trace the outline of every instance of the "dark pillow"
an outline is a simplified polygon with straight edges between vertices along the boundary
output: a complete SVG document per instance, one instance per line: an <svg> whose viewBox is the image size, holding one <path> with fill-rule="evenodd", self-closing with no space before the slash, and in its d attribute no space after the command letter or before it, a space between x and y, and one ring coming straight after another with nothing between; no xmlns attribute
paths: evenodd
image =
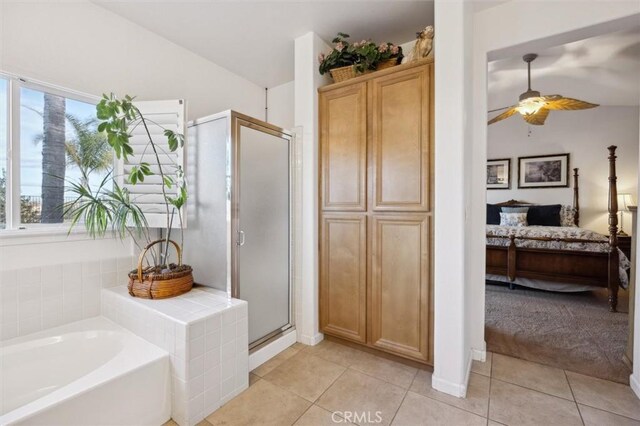
<svg viewBox="0 0 640 426"><path fill-rule="evenodd" d="M561 205L538 205L530 206L528 212L527 219L528 225L549 226L561 226L560 215Z"/></svg>
<svg viewBox="0 0 640 426"><path fill-rule="evenodd" d="M487 204L487 213L486 224L491 225L499 225L500 223L500 217L501 207L496 205L491 204Z"/></svg>

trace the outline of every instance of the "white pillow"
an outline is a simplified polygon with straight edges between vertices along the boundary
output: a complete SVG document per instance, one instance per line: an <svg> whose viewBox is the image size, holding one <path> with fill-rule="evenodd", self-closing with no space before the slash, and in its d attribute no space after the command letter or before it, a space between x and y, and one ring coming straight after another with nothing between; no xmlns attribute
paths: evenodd
<svg viewBox="0 0 640 426"><path fill-rule="evenodd" d="M560 212L560 225L563 227L575 227L575 221L576 209L571 206L566 205L562 205Z"/></svg>
<svg viewBox="0 0 640 426"><path fill-rule="evenodd" d="M527 220L527 213L508 213L500 212L500 226L506 226L525 227L528 225Z"/></svg>

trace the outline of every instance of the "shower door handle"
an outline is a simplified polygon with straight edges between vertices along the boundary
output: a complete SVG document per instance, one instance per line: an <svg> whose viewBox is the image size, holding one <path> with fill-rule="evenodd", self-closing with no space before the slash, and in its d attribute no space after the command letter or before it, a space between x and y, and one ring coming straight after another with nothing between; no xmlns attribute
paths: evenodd
<svg viewBox="0 0 640 426"><path fill-rule="evenodd" d="M238 231L238 235L237 244L239 246L243 246L245 243L245 235L244 231Z"/></svg>

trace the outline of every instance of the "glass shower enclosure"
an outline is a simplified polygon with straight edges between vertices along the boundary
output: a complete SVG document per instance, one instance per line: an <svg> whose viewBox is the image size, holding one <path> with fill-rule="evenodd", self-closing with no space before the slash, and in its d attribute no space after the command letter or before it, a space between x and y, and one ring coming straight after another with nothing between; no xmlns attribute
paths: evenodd
<svg viewBox="0 0 640 426"><path fill-rule="evenodd" d="M295 139L291 133L265 122L231 111L196 120L189 124L187 142L187 178L190 189L190 199L188 203L184 258L193 267L195 282L225 291L231 296L248 301L249 317L249 349L257 348L294 327L293 312L294 218L295 168L297 152Z"/></svg>

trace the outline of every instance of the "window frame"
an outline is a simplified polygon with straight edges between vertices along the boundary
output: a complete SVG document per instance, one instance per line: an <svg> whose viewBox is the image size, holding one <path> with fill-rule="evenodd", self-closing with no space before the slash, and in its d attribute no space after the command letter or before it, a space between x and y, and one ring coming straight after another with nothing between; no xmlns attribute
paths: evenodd
<svg viewBox="0 0 640 426"><path fill-rule="evenodd" d="M87 103L95 105L100 101L101 97L69 89L32 79L27 79L11 73L0 71L0 78L7 81L7 102L6 157L6 176L5 213L6 219L5 228L0 230L0 236L13 236L27 234L33 234L68 233L69 229L67 222L55 224L32 223L28 224L21 223L20 202L21 167L20 144L21 89L25 88L44 92L76 101Z"/></svg>

